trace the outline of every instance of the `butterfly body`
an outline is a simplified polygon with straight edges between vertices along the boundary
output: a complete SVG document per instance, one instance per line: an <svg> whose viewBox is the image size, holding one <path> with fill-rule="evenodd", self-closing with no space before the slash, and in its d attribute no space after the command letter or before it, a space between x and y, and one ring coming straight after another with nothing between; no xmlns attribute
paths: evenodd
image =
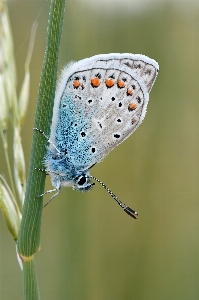
<svg viewBox="0 0 199 300"><path fill-rule="evenodd" d="M134 132L144 119L149 98L149 94L157 75L159 66L155 61L143 55L123 54L107 54L103 55L98 55L75 63L64 69L56 92L51 129L50 140L47 150L45 161L46 170L51 176L52 185L58 190L63 186L71 186L75 189L81 191L86 191L92 188L90 172L91 167L99 162L113 149Z"/></svg>

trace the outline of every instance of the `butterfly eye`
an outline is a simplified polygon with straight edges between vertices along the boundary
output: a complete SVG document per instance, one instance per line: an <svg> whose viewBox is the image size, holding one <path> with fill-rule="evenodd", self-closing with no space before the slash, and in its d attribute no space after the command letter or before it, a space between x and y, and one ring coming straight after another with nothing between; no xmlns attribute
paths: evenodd
<svg viewBox="0 0 199 300"><path fill-rule="evenodd" d="M81 176L79 180L77 182L78 185L84 185L86 182L86 178L84 174L83 176Z"/></svg>

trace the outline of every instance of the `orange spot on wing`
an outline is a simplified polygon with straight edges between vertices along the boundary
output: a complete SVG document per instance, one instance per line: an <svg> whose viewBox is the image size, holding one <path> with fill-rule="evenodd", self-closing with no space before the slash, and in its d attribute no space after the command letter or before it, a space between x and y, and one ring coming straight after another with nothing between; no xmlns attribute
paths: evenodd
<svg viewBox="0 0 199 300"><path fill-rule="evenodd" d="M127 89L127 94L128 96L132 96L133 94L133 90L130 88Z"/></svg>
<svg viewBox="0 0 199 300"><path fill-rule="evenodd" d="M94 77L96 78L91 79L91 85L94 87L98 87L100 84L101 83L98 77Z"/></svg>
<svg viewBox="0 0 199 300"><path fill-rule="evenodd" d="M116 82L112 79L110 78L105 80L106 85L108 88L112 87L115 83Z"/></svg>
<svg viewBox="0 0 199 300"><path fill-rule="evenodd" d="M132 124L134 124L137 120L138 119L134 118L132 120Z"/></svg>
<svg viewBox="0 0 199 300"><path fill-rule="evenodd" d="M78 80L74 80L73 83L74 88L78 88L80 85L80 81Z"/></svg>
<svg viewBox="0 0 199 300"><path fill-rule="evenodd" d="M123 80L118 80L117 84L119 88L124 88L125 86L125 84Z"/></svg>
<svg viewBox="0 0 199 300"><path fill-rule="evenodd" d="M137 108L137 104L135 103L130 103L128 107L128 110L131 111L135 110Z"/></svg>

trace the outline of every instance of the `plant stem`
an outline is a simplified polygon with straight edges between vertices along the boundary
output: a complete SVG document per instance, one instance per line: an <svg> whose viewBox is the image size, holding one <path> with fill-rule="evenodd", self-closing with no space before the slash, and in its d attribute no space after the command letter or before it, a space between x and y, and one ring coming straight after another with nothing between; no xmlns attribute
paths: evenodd
<svg viewBox="0 0 199 300"><path fill-rule="evenodd" d="M45 178L46 177L45 173L36 171L35 168L41 167L46 150L45 140L43 136L34 131L33 133L33 137L28 175L27 186L21 227L18 242L18 250L21 255L27 257L31 256L40 248L40 237L41 221L43 205L43 201L42 197L37 197L42 194L44 190ZM39 88L37 104L35 118L34 127L42 129L47 134L49 134L51 122L54 100L56 82L58 65L58 60L64 13L66 0L52 0L51 4L48 27L47 42Z"/></svg>
<svg viewBox="0 0 199 300"><path fill-rule="evenodd" d="M24 298L27 300L39 300L40 298L38 291L39 291L38 287L38 283L36 273L34 261L33 257L30 257L32 258L28 260L23 263L23 269L24 277L23 275L24 281Z"/></svg>
<svg viewBox="0 0 199 300"><path fill-rule="evenodd" d="M31 258L38 250L40 246L41 223L43 206L43 198L37 196L43 194L46 174L43 172L36 171L35 168L42 167L42 164L46 150L45 140L43 136L34 131L30 159L30 163L28 173L27 186L23 210L22 221L17 245L18 251L24 262L25 267L24 276L24 283L31 281L24 288L24 295L26 300L39 300L39 295L38 286L36 282L36 277L32 271L34 262ZM41 129L48 135L50 131L54 100L57 75L59 51L62 31L66 0L51 0L51 4L48 24L46 48L42 69L39 88L36 111L35 116L34 127ZM37 289L37 297L33 298L31 294L34 289ZM31 287L35 287L32 290Z"/></svg>

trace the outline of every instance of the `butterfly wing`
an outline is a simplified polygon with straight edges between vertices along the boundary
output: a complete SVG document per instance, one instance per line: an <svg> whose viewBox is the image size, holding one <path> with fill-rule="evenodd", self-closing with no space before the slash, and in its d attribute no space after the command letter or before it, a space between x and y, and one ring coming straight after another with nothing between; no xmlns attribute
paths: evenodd
<svg viewBox="0 0 199 300"><path fill-rule="evenodd" d="M51 131L51 139L58 149L62 152L66 153L72 163L79 170L85 169L100 161L113 149L133 133L143 120L145 115L150 91L156 78L158 71L158 64L153 60L143 55L123 54L109 54L105 55L98 55L75 63L68 68L64 69L58 87L56 95L53 116Z"/></svg>

